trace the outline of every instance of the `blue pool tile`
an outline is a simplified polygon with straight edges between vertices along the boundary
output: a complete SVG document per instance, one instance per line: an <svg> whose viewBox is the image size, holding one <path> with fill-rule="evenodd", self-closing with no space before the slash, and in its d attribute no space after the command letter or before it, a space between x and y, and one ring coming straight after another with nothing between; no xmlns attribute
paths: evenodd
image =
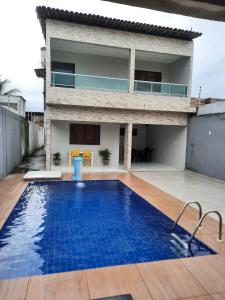
<svg viewBox="0 0 225 300"><path fill-rule="evenodd" d="M78 188L75 181L59 181L30 183L26 189L4 225L0 233L0 279L4 279L77 270L125 264L136 263L193 256L215 254L212 250L196 239L192 242L191 251L187 250L181 252L171 244L171 229L173 222L141 197L119 181L115 180L95 180L91 181L84 181L85 186L82 190ZM191 236L178 225L175 231L182 239L187 239Z"/></svg>

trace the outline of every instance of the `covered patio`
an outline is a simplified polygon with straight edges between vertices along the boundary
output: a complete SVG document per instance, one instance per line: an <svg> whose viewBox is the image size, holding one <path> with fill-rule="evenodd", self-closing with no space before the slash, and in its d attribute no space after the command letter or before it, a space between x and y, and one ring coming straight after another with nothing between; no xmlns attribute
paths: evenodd
<svg viewBox="0 0 225 300"><path fill-rule="evenodd" d="M51 123L52 136L51 134L51 147L52 161L51 170L59 170L63 172L73 172L73 162L74 154L83 157L84 152L90 152L90 159L83 159L82 168L82 173L93 172L102 172L125 171L124 165L119 165L119 139L120 125L118 124L108 123L78 122L54 120ZM101 157L99 154L99 150L103 150L107 149L111 152L109 165L104 165ZM58 152L61 154L61 161L59 166L54 165L53 155ZM72 153L76 152L76 154Z"/></svg>
<svg viewBox="0 0 225 300"><path fill-rule="evenodd" d="M168 126L164 125L144 124L133 124L132 128L131 155L131 165L130 167L131 171L166 171L185 170L186 139L186 126L178 126L172 125ZM119 154L120 162L123 165L125 149L125 138L124 133L125 129L125 125L121 125L120 133L120 150Z"/></svg>

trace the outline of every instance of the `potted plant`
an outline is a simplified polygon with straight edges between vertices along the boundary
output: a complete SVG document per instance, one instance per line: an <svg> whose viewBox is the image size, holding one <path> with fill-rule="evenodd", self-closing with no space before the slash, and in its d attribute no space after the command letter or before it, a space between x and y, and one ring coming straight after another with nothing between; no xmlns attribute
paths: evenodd
<svg viewBox="0 0 225 300"><path fill-rule="evenodd" d="M59 166L61 161L61 154L58 152L57 152L53 154L53 159L55 166Z"/></svg>
<svg viewBox="0 0 225 300"><path fill-rule="evenodd" d="M103 150L99 150L99 154L102 158L103 165L109 165L110 157L111 153L107 148Z"/></svg>

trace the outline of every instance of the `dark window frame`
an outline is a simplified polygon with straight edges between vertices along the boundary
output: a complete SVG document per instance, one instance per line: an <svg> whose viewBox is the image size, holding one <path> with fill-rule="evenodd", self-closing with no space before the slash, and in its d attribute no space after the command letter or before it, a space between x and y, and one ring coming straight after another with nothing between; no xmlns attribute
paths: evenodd
<svg viewBox="0 0 225 300"><path fill-rule="evenodd" d="M139 81L143 81L158 82L162 82L162 72L146 70L141 70L135 69L135 80ZM150 78L151 76L158 77L158 80L150 80ZM144 76L146 78L142 79L137 79L139 78L136 78L140 76Z"/></svg>
<svg viewBox="0 0 225 300"><path fill-rule="evenodd" d="M75 68L76 70L75 63L60 62L56 61L52 61L51 64L51 71L54 72L59 72L71 74L75 74ZM52 82L52 85L58 87L75 88L75 75L74 77L73 84L69 85L57 84L58 83L54 84ZM66 68L66 66L68 66L68 70L65 70ZM65 68L65 69L63 69L63 65ZM61 69L60 67L61 65Z"/></svg>
<svg viewBox="0 0 225 300"><path fill-rule="evenodd" d="M82 124L74 123L70 123L69 126L69 144L72 145L100 145L100 141L101 127L100 125L88 124ZM77 129L77 134L76 132Z"/></svg>

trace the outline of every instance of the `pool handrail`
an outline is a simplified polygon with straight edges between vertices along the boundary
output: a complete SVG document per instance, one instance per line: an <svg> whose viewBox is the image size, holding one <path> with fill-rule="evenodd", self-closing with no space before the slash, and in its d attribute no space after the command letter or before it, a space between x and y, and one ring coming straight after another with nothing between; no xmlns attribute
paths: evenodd
<svg viewBox="0 0 225 300"><path fill-rule="evenodd" d="M202 216L193 232L189 240L188 241L188 245L190 245L197 232L203 221L208 214L213 213L217 214L219 218L219 235L217 240L218 242L222 242L223 241L222 236L222 226L223 224L222 219L222 215L216 210L210 210L206 212L202 215Z"/></svg>
<svg viewBox="0 0 225 300"><path fill-rule="evenodd" d="M191 201L187 203L183 206L183 207L181 211L173 225L171 229L172 231L178 223L186 208L191 204L196 204L198 206L199 210L199 221L202 217L202 208L200 203L196 201Z"/></svg>

